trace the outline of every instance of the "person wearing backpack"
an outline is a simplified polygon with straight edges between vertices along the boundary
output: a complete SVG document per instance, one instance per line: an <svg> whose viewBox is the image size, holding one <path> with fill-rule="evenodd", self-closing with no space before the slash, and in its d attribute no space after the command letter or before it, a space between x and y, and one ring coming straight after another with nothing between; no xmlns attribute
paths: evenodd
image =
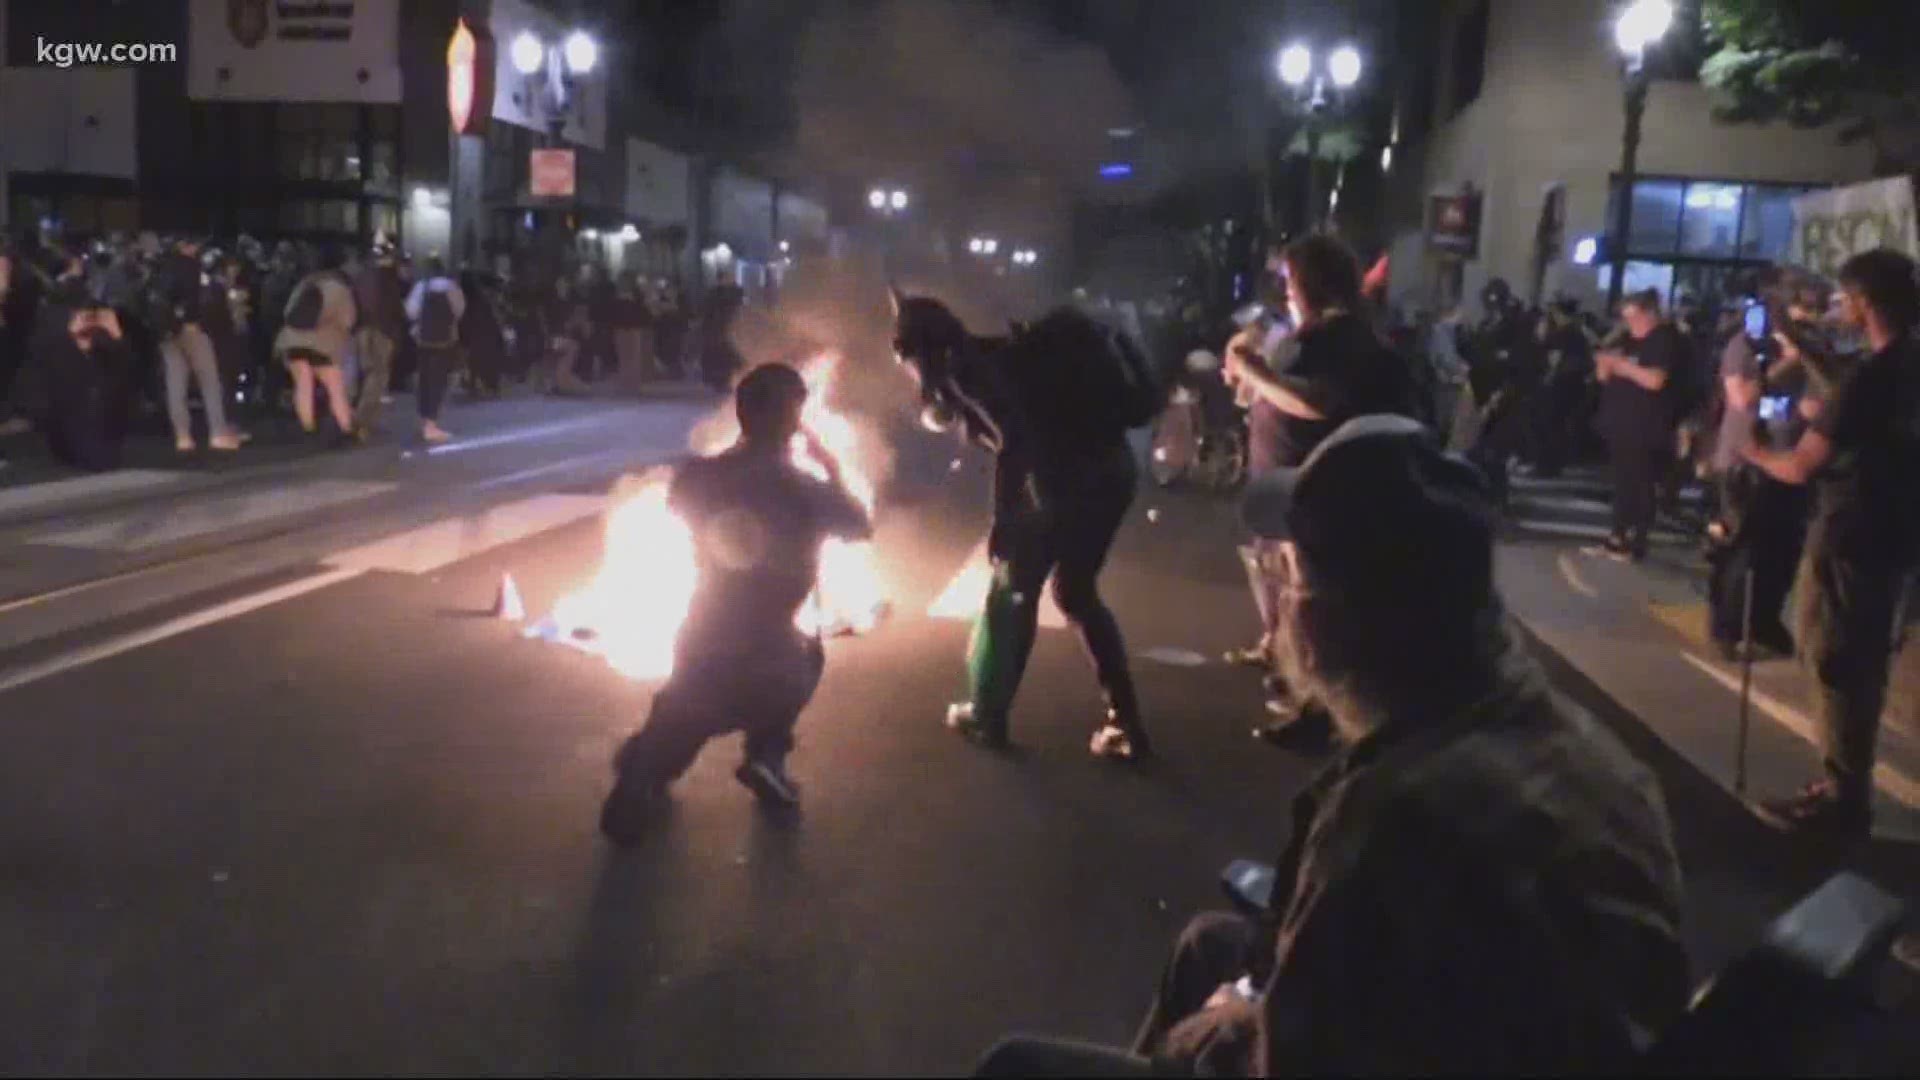
<svg viewBox="0 0 1920 1080"><path fill-rule="evenodd" d="M1040 591L1051 578L1054 599L1085 645L1108 706L1089 746L1095 757L1132 762L1152 756L1120 628L1098 592L1098 577L1135 494L1138 467L1126 437L1128 429L1149 422L1159 406L1150 366L1136 343L1069 307L1005 338L975 337L941 301L895 292L895 354L919 381L930 424L959 423L969 441L995 454L993 523L987 540L994 578L969 651L969 699L948 708L947 725L973 741L996 749L1007 745L1009 713L1035 639Z"/></svg>
<svg viewBox="0 0 1920 1080"><path fill-rule="evenodd" d="M450 276L443 260L436 256L428 260L425 273L408 296L405 305L419 353L416 393L423 440L432 443L444 442L452 437L437 422L460 344L459 324L466 307L465 296L458 283Z"/></svg>
<svg viewBox="0 0 1920 1080"><path fill-rule="evenodd" d="M1893 651L1899 600L1920 554L1920 513L1913 486L1920 473L1920 350L1914 338L1920 323L1920 288L1914 260L1884 247L1850 258L1839 271L1841 319L1864 334L1870 354L1855 362L1811 426L1790 450L1744 447L1741 456L1778 482L1812 487L1814 507L1798 575L1798 635L1802 658L1813 677L1825 775L1792 797L1758 803L1754 810L1775 827L1863 840L1870 833L1876 747Z"/></svg>
<svg viewBox="0 0 1920 1080"><path fill-rule="evenodd" d="M345 381L345 364L358 314L350 284L340 269L344 261L342 251L331 246L321 254L320 268L299 281L289 296L274 350L293 375L295 412L304 431L316 431L314 396L316 382L326 389L330 411L336 423L340 441L352 440L355 427Z"/></svg>

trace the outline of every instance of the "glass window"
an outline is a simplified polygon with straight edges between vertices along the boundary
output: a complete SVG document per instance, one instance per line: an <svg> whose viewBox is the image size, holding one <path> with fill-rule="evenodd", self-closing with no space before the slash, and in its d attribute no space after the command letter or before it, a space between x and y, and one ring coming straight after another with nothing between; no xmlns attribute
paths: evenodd
<svg viewBox="0 0 1920 1080"><path fill-rule="evenodd" d="M1736 254L1737 232L1741 217L1741 187L1733 184L1693 182L1687 185L1682 222L1680 252L1686 255L1717 257L1731 257Z"/></svg>
<svg viewBox="0 0 1920 1080"><path fill-rule="evenodd" d="M1786 259L1792 236L1792 201L1805 193L1807 189L1769 185L1754 185L1748 189L1743 207L1743 221L1739 255L1744 258L1773 261Z"/></svg>
<svg viewBox="0 0 1920 1080"><path fill-rule="evenodd" d="M1675 269L1671 264L1633 260L1627 264L1625 284L1622 292L1623 296L1651 288L1657 291L1664 303L1670 301L1674 280ZM1599 290L1605 292L1612 279L1615 268L1611 265L1600 268L1598 275Z"/></svg>
<svg viewBox="0 0 1920 1080"><path fill-rule="evenodd" d="M1665 256L1675 254L1678 245L1679 229L1685 184L1680 181L1654 180L1639 180L1634 185L1628 248L1632 255Z"/></svg>
<svg viewBox="0 0 1920 1080"><path fill-rule="evenodd" d="M384 234L388 239L398 238L399 224L397 207L387 203L375 203L370 206L369 215L371 231Z"/></svg>

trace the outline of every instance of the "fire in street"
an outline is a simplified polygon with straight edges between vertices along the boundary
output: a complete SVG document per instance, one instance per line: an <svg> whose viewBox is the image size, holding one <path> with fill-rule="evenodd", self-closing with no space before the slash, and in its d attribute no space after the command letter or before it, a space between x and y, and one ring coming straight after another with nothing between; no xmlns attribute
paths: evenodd
<svg viewBox="0 0 1920 1080"><path fill-rule="evenodd" d="M643 476L624 478L615 488L608 516L603 563L589 582L558 600L551 615L527 631L527 636L562 642L600 655L623 676L642 681L663 680L673 672L673 646L695 591L699 567L692 532L668 505L669 474L660 469ZM891 609L874 544L827 540L820 554L819 574L812 600L799 611L795 623L802 632L834 637L874 630ZM840 462L847 490L871 513L878 495L872 463L884 459L877 435L833 407L834 389L843 364L838 354L822 353L801 366L810 391L802 422ZM740 432L730 407L721 409L695 429L691 442L695 453L711 456L732 444ZM824 479L823 471L805 452L804 437L796 438L792 460L803 470Z"/></svg>

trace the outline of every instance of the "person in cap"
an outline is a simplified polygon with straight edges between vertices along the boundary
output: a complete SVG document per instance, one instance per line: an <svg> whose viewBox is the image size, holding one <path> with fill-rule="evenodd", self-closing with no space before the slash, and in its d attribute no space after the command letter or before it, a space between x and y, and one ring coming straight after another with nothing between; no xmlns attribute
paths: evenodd
<svg viewBox="0 0 1920 1080"><path fill-rule="evenodd" d="M1249 493L1249 525L1283 544L1291 569L1283 663L1332 712L1344 751L1294 802L1295 825L1281 857L1267 918L1203 914L1185 930L1130 1055L1107 1054L1109 1066L1222 1075L1622 1073L1688 1002L1690 971L1680 936L1682 885L1670 822L1653 775L1592 718L1558 702L1511 632L1492 575L1495 513L1484 478L1466 462L1444 454L1413 420L1370 415L1341 426L1297 469L1278 473ZM1058 1060L1059 1045L1016 1040L990 1053L983 1075L1071 1075L1034 1066Z"/></svg>
<svg viewBox="0 0 1920 1080"><path fill-rule="evenodd" d="M623 744L616 757L617 784L603 807L601 831L618 845L637 843L663 804L668 786L689 768L706 742L731 730L745 732L745 758L735 777L771 809L792 809L798 805L798 787L784 769L796 724L819 682L825 662L821 643L797 631L795 618L816 585L821 544L829 537L858 541L872 533L867 512L845 487L835 457L801 424L807 389L798 371L784 364L768 364L750 371L734 392L741 435L732 448L712 457L695 459L682 466L669 488L668 505L692 530L699 581L675 646L673 675L657 694L645 725ZM792 462L791 445L801 434L826 479L815 479Z"/></svg>

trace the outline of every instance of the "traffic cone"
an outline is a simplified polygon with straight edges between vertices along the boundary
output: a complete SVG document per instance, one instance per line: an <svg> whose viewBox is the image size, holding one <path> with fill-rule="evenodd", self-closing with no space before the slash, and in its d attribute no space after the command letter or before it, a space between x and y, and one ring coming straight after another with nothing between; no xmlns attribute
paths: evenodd
<svg viewBox="0 0 1920 1080"><path fill-rule="evenodd" d="M493 617L504 620L517 622L525 619L526 615L524 604L516 584L510 573L502 574L494 606L491 613Z"/></svg>

